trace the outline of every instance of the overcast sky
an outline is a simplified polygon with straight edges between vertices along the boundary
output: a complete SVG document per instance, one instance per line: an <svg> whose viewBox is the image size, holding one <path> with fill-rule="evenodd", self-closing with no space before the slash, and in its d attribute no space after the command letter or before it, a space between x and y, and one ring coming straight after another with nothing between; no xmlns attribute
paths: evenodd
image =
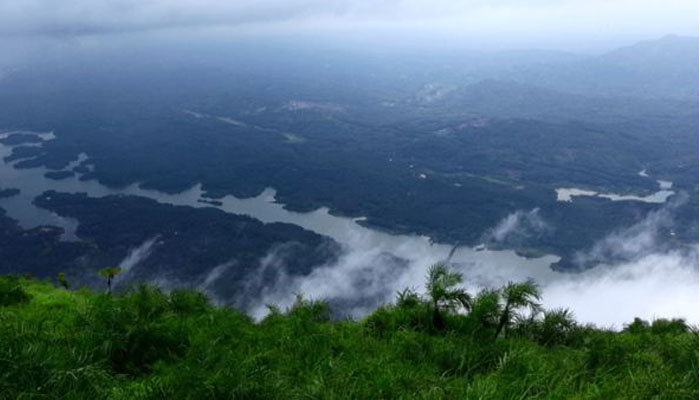
<svg viewBox="0 0 700 400"><path fill-rule="evenodd" d="M331 29L348 30L372 27L384 29L452 31L468 34L502 35L507 34L552 35L612 35L619 36L679 34L696 36L698 28L698 4L695 0L403 0L126 0L0 0L0 35L63 35L110 34L127 32L210 27L233 27L281 32L309 29Z"/></svg>

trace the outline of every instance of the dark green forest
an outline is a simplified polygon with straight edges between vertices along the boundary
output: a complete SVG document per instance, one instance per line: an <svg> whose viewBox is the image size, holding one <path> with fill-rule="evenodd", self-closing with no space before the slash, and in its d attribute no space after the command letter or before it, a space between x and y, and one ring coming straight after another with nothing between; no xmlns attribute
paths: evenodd
<svg viewBox="0 0 700 400"><path fill-rule="evenodd" d="M16 272L19 265L23 272L29 272L41 278L55 276L59 272L64 272L70 280L94 286L100 285L99 278L92 271L92 265L119 265L132 250L148 241L153 241L153 250L145 260L140 261L140 267L131 271L127 280L152 281L160 278L170 280L177 286L194 286L202 284L207 272L220 265L230 266L207 288L232 304L242 307L280 273L302 276L323 264L333 262L341 251L340 245L331 239L292 224L278 223L265 224L249 216L233 214L209 207L199 208L161 204L153 200L136 196L109 196L93 199L83 194L68 194L49 191L34 200L35 204L51 210L62 216L75 218L80 222L76 233L80 241L61 241L62 228L49 226L24 229L0 207L0 274ZM273 271L261 272L260 260L272 253L284 264Z"/></svg>
<svg viewBox="0 0 700 400"><path fill-rule="evenodd" d="M681 320L634 320L618 331L577 323L573 314L565 309L543 310L538 289L532 282L513 282L501 288L472 293L460 289L461 276L438 264L428 270L424 297L408 289L398 294L394 303L384 305L361 320L334 319L328 304L320 299L307 299L299 295L295 304L285 310L270 304L270 313L258 322L233 308L212 306L201 292L178 289L166 292L147 284L116 292L74 289L62 274L55 283L11 275L0 275L0 399L495 399L698 399L698 331Z"/></svg>
<svg viewBox="0 0 700 400"><path fill-rule="evenodd" d="M688 202L679 206L675 239L687 244L697 242L698 111L697 103L697 39L669 37L578 61L552 54L559 61L540 64L522 54L440 54L434 59L398 54L380 56L271 47L265 50L237 47L229 54L200 52L211 64L188 64L190 54L116 55L108 53L97 59L76 54L66 65L34 66L11 74L11 79L0 82L0 119L3 128L54 131L57 138L35 148L26 135L12 135L3 141L17 145L8 157L19 168L43 167L62 170L82 152L89 158L75 169L83 180L94 179L113 188L140 182L141 186L174 194L200 183L212 200L230 194L240 197L256 196L268 186L277 190L277 200L293 211L310 211L326 205L337 215L367 217L366 224L391 232L424 234L442 243L480 244L486 231L515 210L541 209L542 218L557 229L556 235L541 235L521 243L503 243L506 247L530 249L569 258L612 230L635 221L660 205L578 197L574 203L557 202L554 188L569 187L625 194L647 195L657 190L656 178L672 181L676 192L689 194ZM47 176L64 179L70 172L54 171ZM637 174L643 169L652 172L651 178Z"/></svg>

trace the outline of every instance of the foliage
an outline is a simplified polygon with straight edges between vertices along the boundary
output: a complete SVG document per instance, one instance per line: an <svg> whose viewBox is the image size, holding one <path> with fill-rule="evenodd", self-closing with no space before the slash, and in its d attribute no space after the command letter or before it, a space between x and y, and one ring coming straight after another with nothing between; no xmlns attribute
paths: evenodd
<svg viewBox="0 0 700 400"><path fill-rule="evenodd" d="M166 267L180 282L199 280L215 266L233 262L246 268L227 268L218 282L209 287L220 299L244 305L246 294L259 290L275 279L273 270L256 280L248 279L262 258L274 252L290 274L308 274L313 268L333 261L341 248L331 239L291 224L276 223L266 224L247 216L228 213L209 207L197 208L164 204L139 196L109 196L95 198L80 194L68 194L48 191L36 200L36 204L44 207L48 201L57 213L80 221L75 235L90 240L62 241L60 227L47 232L47 228L24 230L13 220L4 216L0 208L0 273L20 270L33 272L39 276L54 278L63 271L71 285L95 284L94 277L79 273L87 265L116 266L135 249L156 238L153 248L137 269L130 270L128 279L117 279L112 282L132 280L143 281L157 279Z"/></svg>
<svg viewBox="0 0 700 400"><path fill-rule="evenodd" d="M462 282L462 276L460 272L451 271L442 263L438 263L431 266L428 271L426 287L433 309L433 325L438 329L442 329L444 325L443 311L454 311L461 307L467 310L471 308L471 297L464 289L455 287Z"/></svg>
<svg viewBox="0 0 700 400"><path fill-rule="evenodd" d="M42 281L0 276L1 287L18 287L31 296L31 301L0 307L0 398L141 399L405 399L570 399L696 399L698 395L698 333L678 320L635 324L645 326L642 330L609 331L575 324L571 313L560 309L516 320L508 337L492 337L503 309L502 290L484 290L475 296L469 313L444 312L444 328L438 331L431 326L432 302L409 290L398 296L397 304L386 304L360 321L332 320L328 303L300 298L291 308L275 311L257 323L233 308L212 306L200 292L180 289L168 293L146 285L111 295L87 290L69 292Z"/></svg>
<svg viewBox="0 0 700 400"><path fill-rule="evenodd" d="M99 274L104 277L108 279L112 279L113 278L117 275L122 272L121 268L119 267L107 267L100 270L99 269Z"/></svg>
<svg viewBox="0 0 700 400"><path fill-rule="evenodd" d="M688 332L692 329L690 328L683 319L671 319L671 320L662 318L653 320L651 324L647 321L638 318L636 318L632 323L625 326L624 331L639 334L649 333L658 335L669 334L678 334Z"/></svg>
<svg viewBox="0 0 700 400"><path fill-rule="evenodd" d="M16 304L27 303L32 297L27 293L22 285L20 285L20 280L18 277L11 275L0 276L0 307L14 305Z"/></svg>
<svg viewBox="0 0 700 400"><path fill-rule="evenodd" d="M500 290L500 293L504 304L502 309L498 327L495 334L497 338L502 330L507 334L507 329L518 317L516 311L522 308L529 308L533 314L540 311L540 306L537 302L540 298L540 292L533 280L527 280L529 281L516 283L510 282Z"/></svg>
<svg viewBox="0 0 700 400"><path fill-rule="evenodd" d="M421 301L419 294L414 290L410 288L405 288L402 290L397 292L396 305L402 308L411 308L417 306Z"/></svg>
<svg viewBox="0 0 700 400"><path fill-rule="evenodd" d="M490 289L483 289L477 295L474 300L472 308L469 317L474 330L474 334L484 341L491 341L495 336L495 332L498 326L499 320L502 310L502 306L500 302L500 295L498 290Z"/></svg>
<svg viewBox="0 0 700 400"><path fill-rule="evenodd" d="M113 278L122 272L122 269L119 267L107 267L98 271L98 272L102 277L106 278L107 288L108 286L108 292L111 292L112 286L112 282Z"/></svg>
<svg viewBox="0 0 700 400"><path fill-rule="evenodd" d="M59 275L59 282L61 286L67 290L68 290L70 285L69 284L66 278L66 276L64 272L60 272Z"/></svg>
<svg viewBox="0 0 700 400"><path fill-rule="evenodd" d="M587 327L578 325L571 310L563 308L551 310L545 310L541 312L532 313L528 318L519 318L513 330L513 334L530 339L546 346L561 345L572 345L580 336L581 331L587 329Z"/></svg>
<svg viewBox="0 0 700 400"><path fill-rule="evenodd" d="M463 289L454 287L462 282L462 276L460 273L448 270L444 264L439 263L432 265L429 269L426 287L432 302L437 306L449 310L453 310L461 306L468 310L471 306L471 299L468 293Z"/></svg>

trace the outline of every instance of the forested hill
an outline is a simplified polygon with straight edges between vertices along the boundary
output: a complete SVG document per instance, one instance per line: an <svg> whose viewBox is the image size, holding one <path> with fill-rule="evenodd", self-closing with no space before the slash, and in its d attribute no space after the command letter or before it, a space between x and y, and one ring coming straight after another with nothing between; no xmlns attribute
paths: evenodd
<svg viewBox="0 0 700 400"><path fill-rule="evenodd" d="M147 285L118 293L72 290L71 283L61 278L60 285L13 276L0 276L0 399L40 398L45 399L524 399L698 399L698 331L679 320L634 321L619 332L578 324L567 310L541 311L537 305L538 289L527 281L472 295L458 288L459 276L437 265L430 270L426 298L407 290L399 295L395 304L385 305L360 321L331 319L327 303L301 298L285 312L274 307L266 318L257 322L233 308L211 306L200 292L179 289L166 293ZM527 309L537 310L536 317L527 317Z"/></svg>
<svg viewBox="0 0 700 400"><path fill-rule="evenodd" d="M210 201L229 195L247 199L274 187L277 201L290 211L309 212L325 206L335 215L365 218L363 225L393 233L426 235L438 242L476 246L483 243L484 234L514 212L538 208L542 218L554 229L524 238L508 239L497 245L522 251L552 254L569 260L561 265L584 268L570 261L609 233L635 223L663 204L579 197L573 202L557 201L557 188L570 188L644 197L658 191L657 180L670 181L679 198L688 194L688 201L676 208L674 234L664 236L671 246L697 244L698 108L698 38L667 37L592 56L533 51L501 53L438 52L433 56L388 53L380 56L371 50L338 52L321 45L299 48L297 43L234 46L226 49L204 47L193 57L190 48L137 52L107 51L96 58L89 50L66 54L9 72L0 82L0 129L54 133L55 138L38 144L33 136L15 134L3 139L13 170L50 169L48 178L99 182L114 189L135 185L168 193L179 193L200 184ZM63 170L80 158L80 165ZM86 203L63 197L64 202Z"/></svg>

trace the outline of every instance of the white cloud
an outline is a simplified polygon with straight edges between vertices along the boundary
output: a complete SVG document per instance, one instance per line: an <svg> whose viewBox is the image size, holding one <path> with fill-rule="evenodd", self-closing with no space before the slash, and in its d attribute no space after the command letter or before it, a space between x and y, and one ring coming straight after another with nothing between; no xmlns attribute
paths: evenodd
<svg viewBox="0 0 700 400"><path fill-rule="evenodd" d="M466 287L473 293L484 287L499 287L512 280L518 282L532 277L541 287L545 306L571 308L579 321L618 328L638 317L647 319L681 317L696 325L700 320L698 302L698 246L690 248L669 248L661 245L662 240L658 232L661 228L671 226L676 203L666 207L650 213L639 222L606 237L593 247L595 253L595 267L580 273L562 273L551 270L548 264L557 260L550 257L539 260L525 260L508 251L494 252L461 248L454 254L452 267L460 270L464 275ZM336 263L315 269L309 276L297 277L281 274L276 283L263 289L258 300L249 308L249 312L259 318L267 312L266 304L276 304L285 307L292 304L295 293L302 293L308 297L328 300L349 314L359 318L384 303L393 301L397 291L407 287L423 290L427 266L446 258L445 249L417 245L418 241L385 249L365 245L358 239L356 245L348 247ZM538 214L534 211L513 213L520 217L503 220L492 232L511 232L523 216ZM614 252L599 250L617 246L621 250Z"/></svg>
<svg viewBox="0 0 700 400"><path fill-rule="evenodd" d="M156 236L155 237L148 239L138 246L130 250L124 259L120 262L118 266L121 270L120 274L117 275L114 280L115 284L125 281L133 276L132 269L151 255L154 246L159 238L160 237Z"/></svg>
<svg viewBox="0 0 700 400"><path fill-rule="evenodd" d="M669 235L674 225L674 219L673 214L676 209L688 201L688 194L681 193L659 209L648 213L646 217L638 222L628 227L615 231L596 243L590 250L578 253L575 262L579 265L585 265L592 262L604 262L608 260L628 260L643 257L654 252L664 252L668 241L663 238L664 234Z"/></svg>
<svg viewBox="0 0 700 400"><path fill-rule="evenodd" d="M693 34L697 32L697 2L688 0L606 0L533 0L527 1L505 0L494 1L478 0L467 1L445 0L390 0L386 1L350 0L144 0L0 0L0 34L76 35L172 28L214 26L236 26L244 24L291 24L295 26L359 28L374 25L383 25L406 28L410 30L441 30L483 33L522 33L573 32L594 34L627 32L637 34L645 32L657 35L667 33Z"/></svg>
<svg viewBox="0 0 700 400"><path fill-rule="evenodd" d="M509 238L522 239L540 235L552 229L539 214L539 208L535 208L529 211L519 210L508 215L499 222L493 229L489 230L485 236L485 241L503 242L508 240Z"/></svg>
<svg viewBox="0 0 700 400"><path fill-rule="evenodd" d="M698 253L696 247L689 251L678 250L648 254L632 261L609 265L601 265L582 274L574 274L544 287L544 302L547 307L568 307L574 311L579 321L620 328L625 323L629 323L637 316L645 319L683 317L693 324L698 324L700 308L698 302Z"/></svg>

